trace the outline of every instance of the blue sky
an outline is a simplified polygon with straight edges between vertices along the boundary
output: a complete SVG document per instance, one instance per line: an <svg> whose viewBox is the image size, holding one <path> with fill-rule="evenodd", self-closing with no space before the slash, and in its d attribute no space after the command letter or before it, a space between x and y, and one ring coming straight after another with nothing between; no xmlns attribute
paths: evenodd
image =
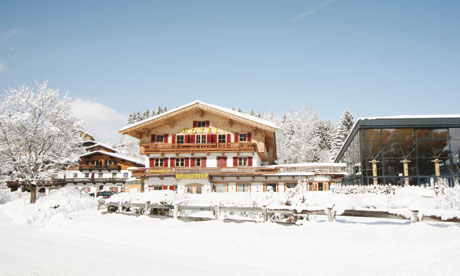
<svg viewBox="0 0 460 276"><path fill-rule="evenodd" d="M99 116L96 105L111 112L108 116L118 117L117 125L129 113L160 105L172 108L197 99L227 107L240 106L245 110L253 109L258 112L284 113L294 104L300 105L307 104L321 117L335 122L347 106L356 117L407 114L459 113L460 89L460 1L387 0L377 1L364 0L246 1L0 1L0 90L48 79L51 87L70 92L71 96L87 106L85 110Z"/></svg>

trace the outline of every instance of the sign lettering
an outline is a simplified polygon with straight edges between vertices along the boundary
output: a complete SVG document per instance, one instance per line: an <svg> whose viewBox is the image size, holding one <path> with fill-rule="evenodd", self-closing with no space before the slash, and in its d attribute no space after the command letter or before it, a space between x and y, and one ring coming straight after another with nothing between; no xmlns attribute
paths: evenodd
<svg viewBox="0 0 460 276"><path fill-rule="evenodd" d="M177 179L207 179L208 177L208 173L192 173L190 174L176 174L175 177Z"/></svg>

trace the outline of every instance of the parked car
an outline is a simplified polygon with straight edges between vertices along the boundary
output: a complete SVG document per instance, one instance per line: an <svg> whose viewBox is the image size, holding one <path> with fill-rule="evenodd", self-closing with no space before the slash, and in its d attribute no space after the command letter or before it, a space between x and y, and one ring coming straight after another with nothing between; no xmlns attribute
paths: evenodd
<svg viewBox="0 0 460 276"><path fill-rule="evenodd" d="M113 195L117 193L116 192L110 191L102 191L97 193L97 197L108 198L109 198Z"/></svg>

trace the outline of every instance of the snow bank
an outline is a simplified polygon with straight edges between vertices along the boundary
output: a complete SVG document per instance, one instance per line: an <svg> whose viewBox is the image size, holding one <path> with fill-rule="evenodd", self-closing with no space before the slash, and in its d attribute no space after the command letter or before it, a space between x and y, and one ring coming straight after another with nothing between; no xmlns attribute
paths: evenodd
<svg viewBox="0 0 460 276"><path fill-rule="evenodd" d="M18 192L10 192L10 190L8 189L0 189L0 205L15 200L23 198L30 198L30 194L17 191Z"/></svg>
<svg viewBox="0 0 460 276"><path fill-rule="evenodd" d="M78 212L84 211L89 209L96 210L97 202L94 198L82 193L74 188L61 188L49 196L40 196L35 204L29 204L30 197L30 193L10 193L10 195L1 198L16 198L0 206L3 212L11 219L22 224L37 226L43 225L52 220L59 219L70 219Z"/></svg>

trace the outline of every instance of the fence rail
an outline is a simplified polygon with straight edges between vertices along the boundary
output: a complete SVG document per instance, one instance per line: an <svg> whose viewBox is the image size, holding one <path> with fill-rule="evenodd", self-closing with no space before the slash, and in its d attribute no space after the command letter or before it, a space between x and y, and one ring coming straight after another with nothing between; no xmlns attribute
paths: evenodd
<svg viewBox="0 0 460 276"><path fill-rule="evenodd" d="M114 212L127 215L147 215L153 217L173 217L176 219L196 221L211 220L219 220L223 213L240 213L257 214L261 215L262 222L270 221L283 224L295 224L300 219L309 220L309 216L314 215L322 215L327 216L329 222L335 221L337 217L353 217L376 218L390 219L409 220L412 224L421 221L444 222L453 222L460 223L460 218L454 218L444 219L438 216L419 215L419 210L412 210L410 216L406 216L385 211L371 210L346 210L339 212L331 208L311 210L305 209L301 210L295 209L271 209L266 206L260 207L252 207L214 206L200 206L170 205L150 204L150 202L142 203L114 202L107 203L99 202L98 209L106 208L106 213L110 213ZM214 213L212 217L187 216L183 211L206 211ZM224 218L223 222L257 222L261 221L248 216L248 218L240 218L236 219L232 218Z"/></svg>

